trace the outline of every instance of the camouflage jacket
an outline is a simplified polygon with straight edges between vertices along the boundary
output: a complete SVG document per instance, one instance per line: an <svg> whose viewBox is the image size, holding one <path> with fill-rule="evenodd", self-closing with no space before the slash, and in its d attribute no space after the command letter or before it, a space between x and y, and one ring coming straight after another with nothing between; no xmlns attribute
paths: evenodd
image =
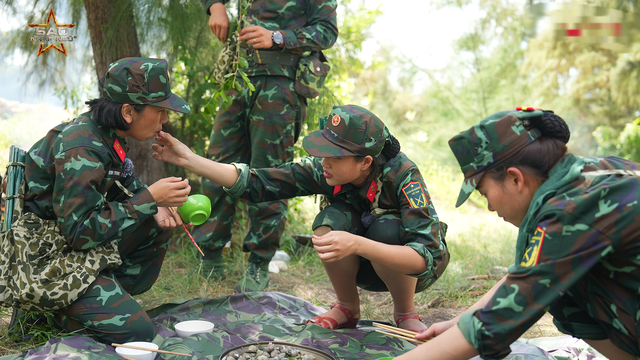
<svg viewBox="0 0 640 360"><path fill-rule="evenodd" d="M337 19L336 12L337 0L307 0L301 1L279 0L255 0L247 13L247 26L259 26L272 31L280 31L283 36L284 49L274 49L278 51L300 53L328 49L336 42L338 35ZM248 76L269 75L277 75L286 76L293 79L296 77L296 67L276 63L266 64L253 64L252 58L248 57L250 65L246 72ZM203 0L205 11L209 14L209 9L212 4L217 3L227 4L230 0Z"/></svg>
<svg viewBox="0 0 640 360"><path fill-rule="evenodd" d="M78 250L91 249L132 233L145 220L157 213L157 207L153 198L145 185L133 175L133 171L130 160L126 159L126 141L117 135L115 130L101 127L92 119L90 113L85 113L70 123L63 123L50 130L44 138L35 143L28 153L25 163L25 179L26 183L25 212L32 212L42 219L57 221L61 230L71 247Z"/></svg>
<svg viewBox="0 0 640 360"><path fill-rule="evenodd" d="M276 168L251 169L245 164L233 164L238 168L239 178L235 185L226 191L233 196L245 198L253 202L271 201L315 194L322 194L331 202L346 202L362 213L367 212L377 215L389 212L399 213L402 223L402 243L412 248L425 258L427 269L423 274L412 275L421 278L433 278L436 269L446 266L448 255L444 239L446 232L446 224L440 222L422 177L416 165L401 153L383 165L381 180L369 179L361 189L349 184L334 187L328 185L324 177L320 157L306 157L297 162L286 163Z"/></svg>
<svg viewBox="0 0 640 360"><path fill-rule="evenodd" d="M615 170L640 170L640 164L614 157L601 158L584 158L584 168L566 185L558 187L533 215L533 225L527 235L528 241L516 252L520 258L507 276L506 281L497 291L486 307L462 316L457 324L467 339L479 352L483 358L501 358L509 354L509 346L551 308L555 312L558 305L565 314L581 314L577 323L583 327L593 326L594 339L610 338L615 345L636 356L640 354L638 346L638 317L640 313L640 224L637 220L640 215L639 196L636 191L640 189L640 172Z"/></svg>

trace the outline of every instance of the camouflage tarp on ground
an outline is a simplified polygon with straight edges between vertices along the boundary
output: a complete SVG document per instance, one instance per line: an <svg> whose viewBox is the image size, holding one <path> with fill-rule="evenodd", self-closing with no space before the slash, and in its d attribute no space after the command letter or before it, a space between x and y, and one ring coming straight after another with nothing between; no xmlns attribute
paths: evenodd
<svg viewBox="0 0 640 360"><path fill-rule="evenodd" d="M318 326L305 324L306 319L325 312L325 310L301 299L285 294L272 292L242 294L212 299L199 299L166 304L149 311L149 315L155 323L157 334L153 342L159 345L162 350L191 354L193 359L208 359L217 360L220 354L229 348L251 342L275 340L313 347L330 353L338 359L375 359L385 356L397 356L414 348L411 343L375 332L375 328L364 326L354 330L346 330L330 331ZM97 359L121 359L115 352L113 347L96 342L89 337L80 335L53 339L41 347L16 355L0 357L0 360L19 359L67 358L92 360ZM177 322L198 319L207 320L216 324L213 333L195 335L183 340L176 335L173 327ZM555 360L547 352L533 345L522 343L512 347L514 351L506 359L539 360ZM562 359L577 359L580 355L588 352L573 341L565 352L576 356L563 357ZM164 359L184 360L188 357L161 354ZM581 357L581 359L594 359L594 357Z"/></svg>

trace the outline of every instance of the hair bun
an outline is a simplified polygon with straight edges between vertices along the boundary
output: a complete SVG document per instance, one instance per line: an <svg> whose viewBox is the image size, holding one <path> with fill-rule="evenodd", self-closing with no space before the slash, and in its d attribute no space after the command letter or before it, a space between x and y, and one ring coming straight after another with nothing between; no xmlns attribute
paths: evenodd
<svg viewBox="0 0 640 360"><path fill-rule="evenodd" d="M383 149L381 153L385 158L388 161L397 156L400 151L401 147L399 142L393 135L389 134L388 140L386 141Z"/></svg>
<svg viewBox="0 0 640 360"><path fill-rule="evenodd" d="M540 130L543 136L559 140L567 144L570 138L570 132L569 128L567 124L562 118L555 114L551 111L544 111L544 115L541 119L534 121L532 125Z"/></svg>

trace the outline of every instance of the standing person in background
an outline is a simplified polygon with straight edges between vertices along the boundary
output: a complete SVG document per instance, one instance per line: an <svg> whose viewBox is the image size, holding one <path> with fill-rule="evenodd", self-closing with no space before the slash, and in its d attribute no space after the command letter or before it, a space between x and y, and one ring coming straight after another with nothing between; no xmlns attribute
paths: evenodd
<svg viewBox="0 0 640 360"><path fill-rule="evenodd" d="M11 230L0 233L0 305L16 307L9 331L19 337L25 336L18 321L26 323L17 308L33 311L56 311L55 324L67 331L82 330L102 342L151 341L155 335L154 327L147 313L132 296L146 292L157 280L169 243L172 229L182 224L180 217L167 208L180 206L187 200L190 190L187 180L173 177L162 179L148 186L135 177L133 164L127 156L126 136L141 142L152 138L167 121L167 109L189 114L190 108L186 102L171 91L166 60L134 57L121 59L112 63L101 84L104 96L87 102L90 111L70 122L61 124L52 129L28 151L25 161L24 198L16 207L23 207L22 215L13 223Z"/></svg>
<svg viewBox="0 0 640 360"><path fill-rule="evenodd" d="M251 95L246 88L240 93L235 93L229 108L217 114L213 125L208 152L209 159L228 164L235 162L247 163L253 168L273 167L293 160L294 146L300 133L307 109L306 99L295 92L294 84L298 62L303 52L316 51L330 48L337 39L336 0L254 0L247 14L247 25L240 31L238 40L247 46L249 68L245 70L256 90ZM285 226L288 208L286 199L248 205L250 229L243 242L243 251L250 252L248 267L235 287L236 292L262 291L269 285L268 264L276 251ZM211 199L212 207L210 219L192 232L205 254L201 269L204 276L210 278L225 278L222 260L222 249L231 238L236 208L236 199L230 196L218 185L204 178L201 191ZM225 6L228 0L204 0L205 9L210 16L209 25L213 33L224 43L229 29L229 22Z"/></svg>
<svg viewBox="0 0 640 360"><path fill-rule="evenodd" d="M639 330L640 288L640 206L640 164L616 157L584 158L567 153L568 128L562 119L551 112L528 108L524 111L504 111L491 115L450 140L449 144L460 165L465 177L456 206L461 206L474 189L487 198L488 209L519 228L515 260L508 274L475 304L459 316L449 321L434 324L417 338L435 338L396 359L438 359L467 359L479 354L484 359L502 359L510 353L510 345L548 311L559 331L583 340L610 359L637 359L640 355Z"/></svg>

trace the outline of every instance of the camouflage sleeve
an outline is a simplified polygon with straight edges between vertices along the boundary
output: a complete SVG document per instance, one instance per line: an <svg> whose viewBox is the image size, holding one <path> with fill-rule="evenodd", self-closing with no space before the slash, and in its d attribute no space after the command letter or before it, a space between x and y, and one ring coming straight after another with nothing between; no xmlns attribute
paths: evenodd
<svg viewBox="0 0 640 360"><path fill-rule="evenodd" d="M129 184L136 192L121 202L107 202L102 194L97 191L97 187L105 177L105 169L108 160L98 151L91 148L75 147L57 155L55 161L56 182L54 182L53 197L54 212L70 246L80 250L93 248L106 242L129 235L146 219L157 213L157 207L149 191L137 179Z"/></svg>
<svg viewBox="0 0 640 360"><path fill-rule="evenodd" d="M323 187L322 180L324 179L322 172L318 172L319 160L310 157L306 157L297 162L290 162L274 168L249 169L248 165L244 164L234 164L238 170L239 178L234 186L226 190L230 195L247 199L253 202L260 202L277 200L322 193L327 192Z"/></svg>
<svg viewBox="0 0 640 360"><path fill-rule="evenodd" d="M279 31L283 34L284 46L288 50L310 51L329 49L336 41L338 36L338 32L336 12L337 4L337 0L312 0L309 6L309 19L306 25L299 28Z"/></svg>
<svg viewBox="0 0 640 360"><path fill-rule="evenodd" d="M426 260L426 272L410 275L418 278L437 279L444 270L449 260L448 250L444 241L446 226L439 221L424 181L418 169L414 167L407 172L397 188L397 197L399 201L402 226L402 242L416 251Z"/></svg>
<svg viewBox="0 0 640 360"><path fill-rule="evenodd" d="M497 291L487 306L474 312L463 315L458 322L458 326L470 344L474 346L483 358L502 358L509 354L510 350L509 346L539 319L555 303L608 253L613 252L611 239L603 233L571 216L564 223L572 225L565 225L557 219L564 216L559 214L538 223L535 233L531 234L523 257L514 272L508 274L505 282Z"/></svg>
<svg viewBox="0 0 640 360"><path fill-rule="evenodd" d="M209 10L212 5L216 3L221 3L226 5L229 1L230 0L202 0L205 11L207 15L211 15ZM238 0L240 1L242 0Z"/></svg>

